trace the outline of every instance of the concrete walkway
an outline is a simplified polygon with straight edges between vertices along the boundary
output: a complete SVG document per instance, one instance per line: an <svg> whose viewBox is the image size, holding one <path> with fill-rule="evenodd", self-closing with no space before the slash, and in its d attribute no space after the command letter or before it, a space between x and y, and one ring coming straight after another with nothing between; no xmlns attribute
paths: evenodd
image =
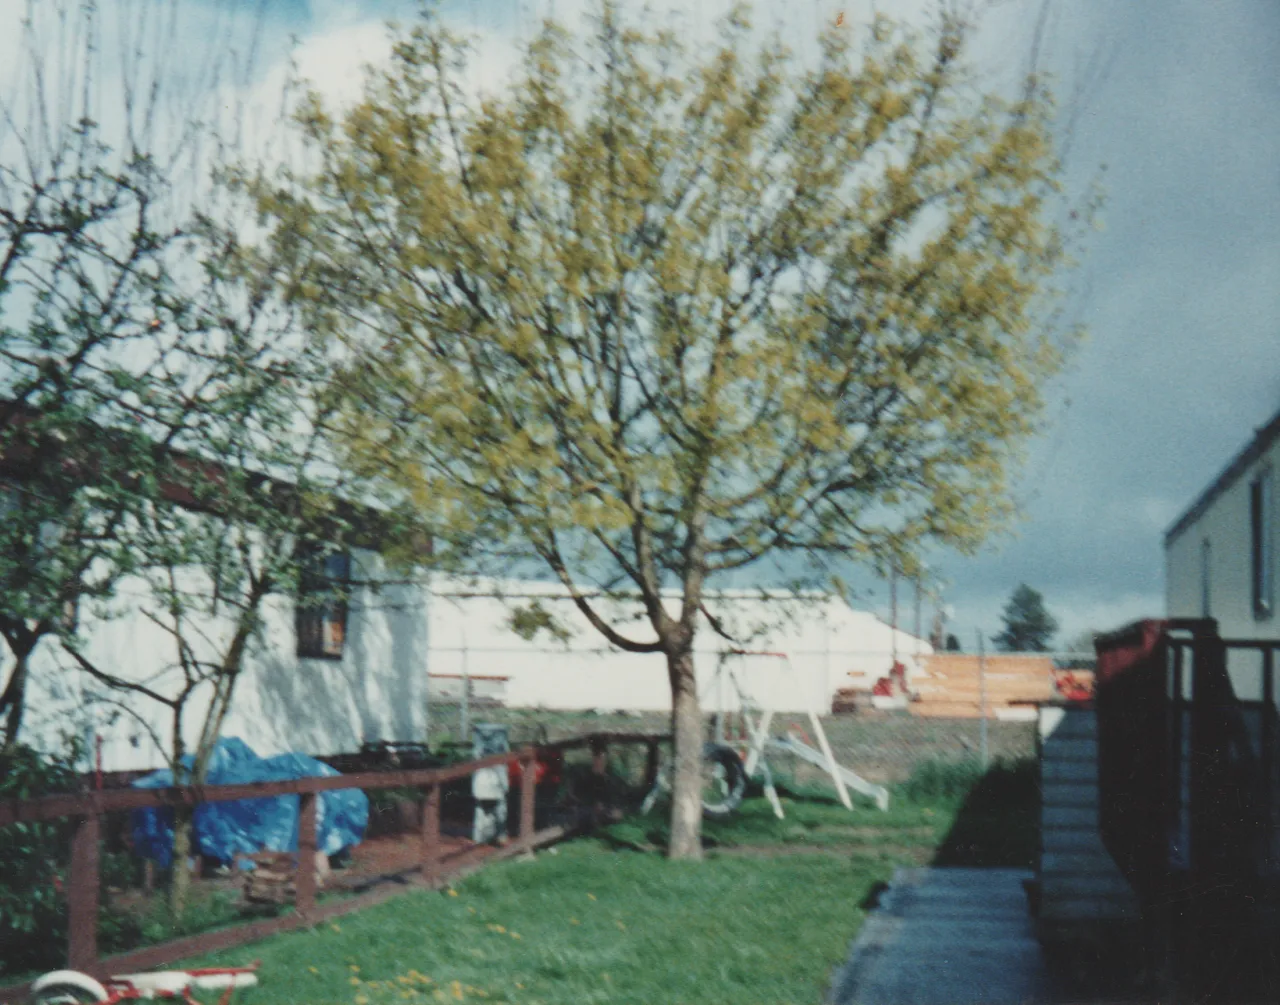
<svg viewBox="0 0 1280 1005"><path fill-rule="evenodd" d="M1018 870L970 868L899 869L853 944L850 959L837 974L828 1001L834 1005L1042 1005L1053 1000L1041 947L1035 938L1023 884L1032 874Z"/></svg>

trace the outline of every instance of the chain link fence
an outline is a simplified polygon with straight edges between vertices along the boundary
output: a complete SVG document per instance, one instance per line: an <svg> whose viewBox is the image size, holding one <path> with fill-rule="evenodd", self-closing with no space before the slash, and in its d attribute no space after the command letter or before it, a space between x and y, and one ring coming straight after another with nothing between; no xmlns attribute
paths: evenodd
<svg viewBox="0 0 1280 1005"><path fill-rule="evenodd" d="M1034 758L1037 749L1034 702L1009 703L997 659L1022 656L1051 661L1055 681L1078 688L1091 686L1094 656L1086 653L1037 653L1033 654L991 654L985 688L986 717L976 714L952 717L926 713L927 702L906 701L901 708L884 710L866 707L853 711L819 716L836 762L875 783L894 785L939 765L968 763L977 768L994 762ZM430 745L460 741L477 722L506 724L512 745L559 740L592 732L645 733L670 732L669 712L609 710L577 711L510 707L480 691L464 701L460 693L435 699L430 706ZM771 771L780 782L804 787L831 784L825 769L782 749L770 748L766 755ZM769 729L772 736L791 736L816 751L821 746L809 717L802 712L776 712ZM707 739L722 738L745 750L747 731L740 715L730 712L719 726L714 715L707 715ZM1043 699L1052 700L1055 692L1046 686Z"/></svg>

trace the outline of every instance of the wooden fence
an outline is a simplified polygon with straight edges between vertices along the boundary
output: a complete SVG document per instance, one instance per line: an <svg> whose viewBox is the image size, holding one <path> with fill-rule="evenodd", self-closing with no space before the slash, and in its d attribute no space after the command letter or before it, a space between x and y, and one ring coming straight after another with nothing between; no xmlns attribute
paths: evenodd
<svg viewBox="0 0 1280 1005"><path fill-rule="evenodd" d="M558 752L589 747L592 754L592 776L603 782L610 745L646 745L646 779L656 776L659 744L670 741L670 736L598 733L439 768L380 771L249 784L138 789L127 788L26 800L0 800L0 827L65 818L74 818L68 891L69 906L67 966L96 977L156 967L180 959L237 946L284 931L304 927L376 904L410 888L439 888L447 879L471 871L482 863L525 852L594 827L604 812L605 785L594 784L590 806L571 823L535 829L536 762ZM205 803L298 794L300 798L295 910L290 914L175 940L100 960L97 943L100 889L99 854L103 814L147 808L195 807ZM422 794L419 861L409 872L375 878L399 881L380 885L344 899L316 903L317 795L328 790L417 788ZM480 769L514 765L520 765L520 811L516 836L503 847L475 846L445 855L440 828L441 788ZM27 993L27 983L0 987L0 1002L22 1001Z"/></svg>

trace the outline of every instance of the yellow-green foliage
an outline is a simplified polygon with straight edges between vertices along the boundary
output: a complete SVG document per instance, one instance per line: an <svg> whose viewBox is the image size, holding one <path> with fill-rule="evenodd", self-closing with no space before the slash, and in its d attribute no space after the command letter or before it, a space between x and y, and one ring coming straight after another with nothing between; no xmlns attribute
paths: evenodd
<svg viewBox="0 0 1280 1005"><path fill-rule="evenodd" d="M690 54L672 33L627 23L614 4L600 6L593 37L574 39L550 25L528 46L518 83L481 103L460 85L467 50L430 13L399 35L390 64L370 75L361 101L337 116L313 98L298 117L321 167L306 177L246 181L299 276L292 288L315 329L342 349L336 383L352 465L384 476L456 540L533 551L564 577L576 561L609 561L647 596L674 574L695 611L704 579L778 551L904 562L926 538L972 549L1011 515L1005 475L1042 411L1041 389L1072 339L1055 335L1048 303L1067 257L1055 219L1059 188L1049 93L1034 79L1013 99L981 94L964 68L965 23L946 18L922 35L885 20L824 36L822 65L803 69L776 43L752 50L744 11L725 21L718 49ZM662 614L649 607L654 629L663 637Z"/></svg>

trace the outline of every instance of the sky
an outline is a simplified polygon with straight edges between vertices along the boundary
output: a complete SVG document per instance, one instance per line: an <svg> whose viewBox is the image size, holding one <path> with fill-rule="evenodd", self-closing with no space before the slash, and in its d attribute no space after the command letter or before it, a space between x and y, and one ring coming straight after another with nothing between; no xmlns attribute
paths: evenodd
<svg viewBox="0 0 1280 1005"><path fill-rule="evenodd" d="M1058 0L1051 6L1041 60L1070 94L1082 86L1067 159L1067 186L1081 192L1105 165L1104 227L1084 247L1073 310L1091 332L1064 375L1050 387L1046 432L1033 443L1017 481L1022 513L1010 536L969 557L940 554L931 561L951 614L948 626L970 650L979 631L988 638L1000 629L999 609L1019 582L1038 588L1061 625L1058 641L1164 612L1163 533L1280 405L1280 76L1280 1L1261 0ZM414 6L397 0L269 0L254 88L266 95L282 80L290 51L303 74L337 101L356 94L362 63L384 58L384 19L409 14ZM582 0L455 0L442 4L447 18L482 35L477 74L496 87L508 39L533 23L535 15L571 16ZM927 0L778 0L756 4L763 20L808 37L841 13L853 31L875 10L912 20L920 17ZM973 50L978 67L1005 81L1022 66L1040 0L998 0ZM690 6L689 31L705 30L724 2L653 0L658 10ZM858 605L889 617L888 586L869 577L859 583ZM229 4L246 19L257 0L195 0L201 5ZM899 590L902 627L913 628L910 590ZM0 39L15 8L16 0L0 1ZM203 45L192 28L188 44Z"/></svg>

